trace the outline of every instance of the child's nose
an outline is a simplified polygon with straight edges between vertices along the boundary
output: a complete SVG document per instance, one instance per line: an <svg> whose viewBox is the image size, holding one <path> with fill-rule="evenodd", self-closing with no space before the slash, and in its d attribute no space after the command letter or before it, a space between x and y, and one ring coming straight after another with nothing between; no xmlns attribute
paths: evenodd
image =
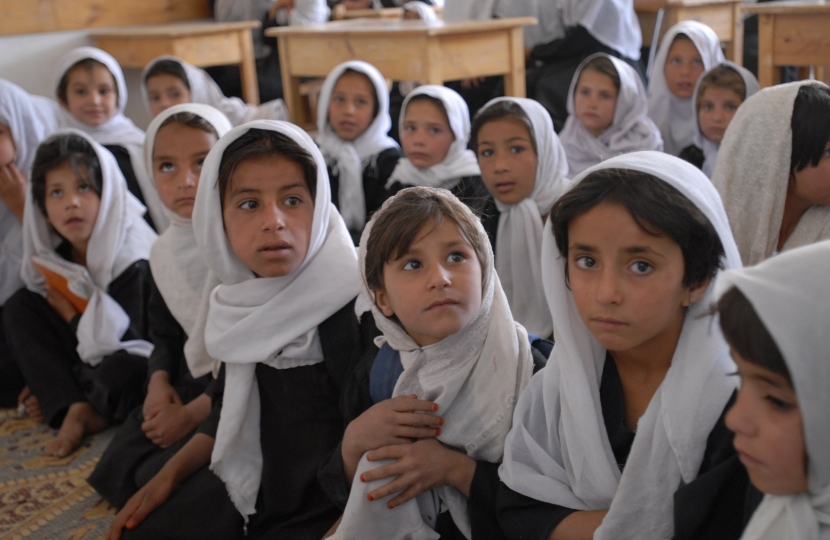
<svg viewBox="0 0 830 540"><path fill-rule="evenodd" d="M756 433L755 424L752 417L752 409L746 389L739 389L735 402L725 416L725 425L733 432L749 437L753 436Z"/></svg>
<svg viewBox="0 0 830 540"><path fill-rule="evenodd" d="M284 216L278 205L275 203L271 204L264 204L263 217L263 230L269 232L273 232L281 230L285 227Z"/></svg>
<svg viewBox="0 0 830 540"><path fill-rule="evenodd" d="M600 275L600 280L597 288L596 295L597 301L601 304L606 305L619 304L621 299L619 278L613 270L609 269L602 269Z"/></svg>

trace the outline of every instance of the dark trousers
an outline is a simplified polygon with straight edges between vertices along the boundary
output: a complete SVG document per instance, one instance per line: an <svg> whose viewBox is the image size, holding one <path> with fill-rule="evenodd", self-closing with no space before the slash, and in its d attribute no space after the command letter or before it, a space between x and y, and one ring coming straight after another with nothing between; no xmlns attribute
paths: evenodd
<svg viewBox="0 0 830 540"><path fill-rule="evenodd" d="M17 399L25 384L24 378L16 363L8 346L4 329L0 324L0 407L17 407ZM0 307L0 322L2 319L3 307Z"/></svg>

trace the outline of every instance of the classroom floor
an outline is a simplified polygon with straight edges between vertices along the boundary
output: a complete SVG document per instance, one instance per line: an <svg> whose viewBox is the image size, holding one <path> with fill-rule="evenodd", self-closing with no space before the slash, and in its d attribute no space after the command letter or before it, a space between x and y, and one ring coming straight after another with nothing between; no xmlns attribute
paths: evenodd
<svg viewBox="0 0 830 540"><path fill-rule="evenodd" d="M28 418L17 418L16 411L11 409L0 409L0 538L7 540L27 539L31 540L50 539L92 540L104 537L115 511L85 482L114 434L113 428L93 437L88 437L80 448L66 458L56 458L43 455L42 448L55 434L53 430Z"/></svg>

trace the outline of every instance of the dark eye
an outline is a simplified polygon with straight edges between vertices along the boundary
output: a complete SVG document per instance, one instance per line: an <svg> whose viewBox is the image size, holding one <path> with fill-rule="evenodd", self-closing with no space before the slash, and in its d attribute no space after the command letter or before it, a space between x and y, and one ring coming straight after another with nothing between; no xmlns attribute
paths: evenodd
<svg viewBox="0 0 830 540"><path fill-rule="evenodd" d="M517 146L519 145L511 147L511 152L515 154L519 154L524 152L525 150L526 149L522 146Z"/></svg>
<svg viewBox="0 0 830 540"><path fill-rule="evenodd" d="M578 268L585 269L591 269L597 266L596 260L591 257L587 256L581 256L576 258L575 263Z"/></svg>
<svg viewBox="0 0 830 540"><path fill-rule="evenodd" d="M790 403L774 397L769 395L764 398L768 401L773 405L773 407L782 411L789 411L794 406Z"/></svg>
<svg viewBox="0 0 830 540"><path fill-rule="evenodd" d="M55 197L55 198L59 197L63 195L63 191L60 189L54 189L49 192L50 197Z"/></svg>
<svg viewBox="0 0 830 540"><path fill-rule="evenodd" d="M630 268L637 274L646 274L650 272L653 267L649 263L642 261L638 261L633 263Z"/></svg>
<svg viewBox="0 0 830 540"><path fill-rule="evenodd" d="M257 202L253 200L245 200L243 201L236 206L241 209L246 210L250 210L258 208L259 206Z"/></svg>
<svg viewBox="0 0 830 540"><path fill-rule="evenodd" d="M288 206L294 206L299 205L302 201L303 200L299 197L295 196L290 196L283 202Z"/></svg>
<svg viewBox="0 0 830 540"><path fill-rule="evenodd" d="M159 165L159 171L165 173L171 172L175 168L174 165L168 162L164 162Z"/></svg>
<svg viewBox="0 0 830 540"><path fill-rule="evenodd" d="M421 268L421 264L419 261L415 260L410 260L405 263L402 267L404 270L415 270Z"/></svg>
<svg viewBox="0 0 830 540"><path fill-rule="evenodd" d="M460 252L453 252L448 256L447 261L450 262L455 263L459 263L463 262L467 259L466 258L464 254Z"/></svg>
<svg viewBox="0 0 830 540"><path fill-rule="evenodd" d="M486 149L479 152L479 157L491 157L494 153L492 149Z"/></svg>

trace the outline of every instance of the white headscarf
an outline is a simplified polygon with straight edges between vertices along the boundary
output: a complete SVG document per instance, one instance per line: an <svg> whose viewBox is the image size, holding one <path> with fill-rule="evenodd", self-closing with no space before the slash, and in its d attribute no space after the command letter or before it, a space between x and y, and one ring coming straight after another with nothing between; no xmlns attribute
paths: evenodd
<svg viewBox="0 0 830 540"><path fill-rule="evenodd" d="M259 119L278 120L287 120L288 116L286 106L282 99L273 100L258 106L249 104L236 97L226 97L216 83L207 72L188 63L174 56L164 55L153 60L144 68L141 78L141 87L142 97L148 114L152 116L146 84L147 74L159 61L168 60L180 64L186 75L186 83L190 90L192 103L209 105L221 111L230 121L233 126L241 125L246 122Z"/></svg>
<svg viewBox="0 0 830 540"><path fill-rule="evenodd" d="M492 100L483 107L482 111L499 102L507 102L517 104L530 119L537 157L536 180L532 191L528 197L514 205L506 205L494 199L500 214L497 232L495 265L515 319L531 332L545 338L551 335L553 330L550 313L543 294L541 256L543 217L548 215L554 202L567 188L567 161L564 150L554 131L550 115L537 101L523 98L504 97Z"/></svg>
<svg viewBox="0 0 830 540"><path fill-rule="evenodd" d="M317 125L318 133L317 142L328 165L332 166L339 173L339 210L348 228L354 231L361 231L366 221L366 208L363 184L363 170L371 158L389 148L399 148L397 142L387 135L391 127L391 119L389 113L389 95L385 80L380 72L372 65L362 61L349 61L336 66L325 79L318 101ZM345 141L336 134L329 121L329 106L334 88L338 80L348 70L359 73L367 77L373 86L377 102L377 114L366 130L353 141Z"/></svg>
<svg viewBox="0 0 830 540"><path fill-rule="evenodd" d="M256 364L261 363L278 370L317 364L324 360L317 327L358 295L360 288L356 251L345 225L330 200L330 189L323 158L313 141L302 129L286 122L260 120L232 129L215 144L205 161L193 215L193 225L196 241L211 269L222 283L211 292L205 330L205 345L210 356L226 364L226 380L222 410L210 467L226 484L231 500L245 519L255 512L255 503L260 484L263 459L260 440L260 398L255 376ZM223 222L218 180L219 167L227 147L251 129L274 131L292 139L312 156L317 168L313 221L307 255L300 267L284 277L259 278L236 257L228 241Z"/></svg>
<svg viewBox="0 0 830 540"><path fill-rule="evenodd" d="M57 93L62 78L75 64L83 60L92 59L104 65L114 78L118 95L117 99L116 110L111 118L103 124L96 126L89 125L78 120L66 109L61 110L59 121L62 127L69 127L85 132L101 145L116 145L125 148L129 154L132 167L151 217L158 231L162 233L168 224L164 209L149 172L144 169L142 150L145 135L124 113L128 97L127 88L123 73L117 61L105 51L92 47L80 47L70 51L59 60L53 87Z"/></svg>
<svg viewBox="0 0 830 540"><path fill-rule="evenodd" d="M788 496L767 495L754 513L741 538L745 540L830 540L830 461L827 450L830 445L830 423L827 411L829 406L827 388L830 383L830 365L826 361L826 353L830 348L830 306L827 302L830 286L827 276L830 269L830 242L824 242L796 249L749 268L723 273L716 282L715 292L718 298L735 286L746 296L778 347L788 368L801 411L807 457L808 491Z"/></svg>
<svg viewBox="0 0 830 540"><path fill-rule="evenodd" d="M695 135L694 144L703 151L705 159L701 170L710 178L712 177L717 159L721 143L714 142L703 135L700 129L699 120L694 124L696 129ZM760 87L758 81L750 71L728 60L717 66L711 69L722 66L726 66L738 73L744 82L746 90L745 92L744 101L759 91ZM708 71L698 79L692 99L693 106L695 106L696 116L699 119L699 114L696 105L701 83L704 79Z"/></svg>
<svg viewBox="0 0 830 540"><path fill-rule="evenodd" d="M121 349L136 355L148 357L153 349L152 343L142 340L120 341L130 324L129 316L117 302L107 294L107 286L137 260L148 259L151 246L157 236L143 219L144 207L127 189L125 180L113 156L84 132L72 129L60 129L43 143L71 135L79 136L91 144L101 166L102 182L99 212L88 245L85 267L65 260L54 250L62 241L48 223L46 218L36 204L31 189L27 198L23 226L23 261L21 275L29 290L45 295L45 280L32 263L32 257L36 255L48 260L61 267L62 273L73 287L86 292L89 296L89 303L80 318L77 328L78 354L85 363L95 367L105 357Z"/></svg>
<svg viewBox="0 0 830 540"><path fill-rule="evenodd" d="M399 323L383 315L374 302L374 294L366 283L365 270L366 248L375 218L366 226L360 244L360 266L363 279L363 295L368 298L375 321L383 335L375 340L378 347L385 343L399 352L404 370L394 387L393 396L416 394L421 399L437 402L445 424L437 439L446 445L460 449L473 459L497 462L501 459L513 409L517 398L528 382L533 369L531 352L526 330L514 320L493 265L493 255L484 229L477 218L469 216L477 225L478 240L484 247L485 259L482 263L482 305L476 317L458 332L433 345L419 347ZM354 481L342 522L333 539L384 540L394 538L421 539L438 538L433 528L442 504L448 508L456 525L470 539L471 531L467 497L453 487L443 486L422 494L390 512L383 501L367 502L366 494L387 483L388 478L368 483ZM384 465L375 462L369 463L363 455L355 479L364 471ZM451 198L446 192L438 192L436 197ZM455 199L464 212L472 212ZM384 204L385 209L394 198Z"/></svg>
<svg viewBox="0 0 830 540"><path fill-rule="evenodd" d="M188 365L194 377L200 377L216 366L204 349L204 325L206 321L209 294L219 282L211 273L197 245L191 219L185 218L165 207L165 211L171 224L152 246L150 257L150 265L154 280L168 308L188 336L199 337L188 341L190 347L186 347ZM231 129L230 121L220 111L207 105L191 103L173 106L161 112L149 125L144 149L146 170L153 172L153 158L155 139L160 128L167 119L178 113L192 113L208 121L220 138ZM192 348L199 344L198 351ZM200 320L199 315L205 316Z"/></svg>
<svg viewBox="0 0 830 540"><path fill-rule="evenodd" d="M656 56L653 71L650 77L648 91L648 113L660 130L663 138L665 152L676 156L684 149L693 143L697 122L693 98L681 99L673 95L666 83L664 70L668 53L676 36L682 33L689 37L699 52L706 71L725 61L717 35L711 28L700 22L688 20L680 22L668 30L663 39Z"/></svg>
<svg viewBox="0 0 830 540"><path fill-rule="evenodd" d="M569 174L575 176L588 168L614 156L637 151L650 150L662 151L663 147L660 131L648 115L648 105L645 91L639 76L631 66L620 60L604 53L598 53L588 57L581 63L572 80L567 100L568 118L560 135L561 140L568 158ZM620 85L612 124L598 137L594 137L575 116L574 96L581 73L586 64L597 57L606 57L613 63L620 80Z"/></svg>
<svg viewBox="0 0 830 540"><path fill-rule="evenodd" d="M399 126L403 129L407 106L415 96L426 95L438 100L442 103L448 118L450 128L455 138L444 160L428 168L422 169L415 167L408 158L401 158L387 183L387 187L397 181L406 186L422 186L452 189L462 177L480 175L480 171L475 153L467 148L470 135L470 120L468 106L461 96L451 89L437 85L426 85L418 87L408 94L402 105Z"/></svg>
<svg viewBox="0 0 830 540"><path fill-rule="evenodd" d="M748 267L776 254L789 182L792 149L792 132L791 125L794 103L800 87L808 85L827 88L823 83L815 81L803 81L765 88L744 102L738 110L724 136L712 180L721 196L744 262ZM808 209L783 247L782 251L830 238L830 205L817 205Z"/></svg>
<svg viewBox="0 0 830 540"><path fill-rule="evenodd" d="M416 13L422 21L429 22L437 21L438 19L436 12L430 5L420 1L414 0L405 3L403 6L404 10Z"/></svg>
<svg viewBox="0 0 830 540"><path fill-rule="evenodd" d="M605 429L599 391L606 352L582 321L565 277L565 262L556 245L549 220L544 231L543 262L546 295L556 324L554 334L555 345L546 368L535 376L517 404L513 427L505 445L505 459L500 471L501 478L511 489L538 500L578 510L610 509L593 538L640 539L673 538L673 494L678 487L697 478L709 435L735 387L726 375L734 369L725 340L708 314L713 297L712 287L688 309L670 369L638 423L637 432L624 470L621 474ZM638 152L613 158L587 170L572 182L576 185L595 171L618 168L649 173L678 190L702 212L717 231L725 251L724 268L740 268L740 258L718 195L707 178L696 167L660 152Z"/></svg>

